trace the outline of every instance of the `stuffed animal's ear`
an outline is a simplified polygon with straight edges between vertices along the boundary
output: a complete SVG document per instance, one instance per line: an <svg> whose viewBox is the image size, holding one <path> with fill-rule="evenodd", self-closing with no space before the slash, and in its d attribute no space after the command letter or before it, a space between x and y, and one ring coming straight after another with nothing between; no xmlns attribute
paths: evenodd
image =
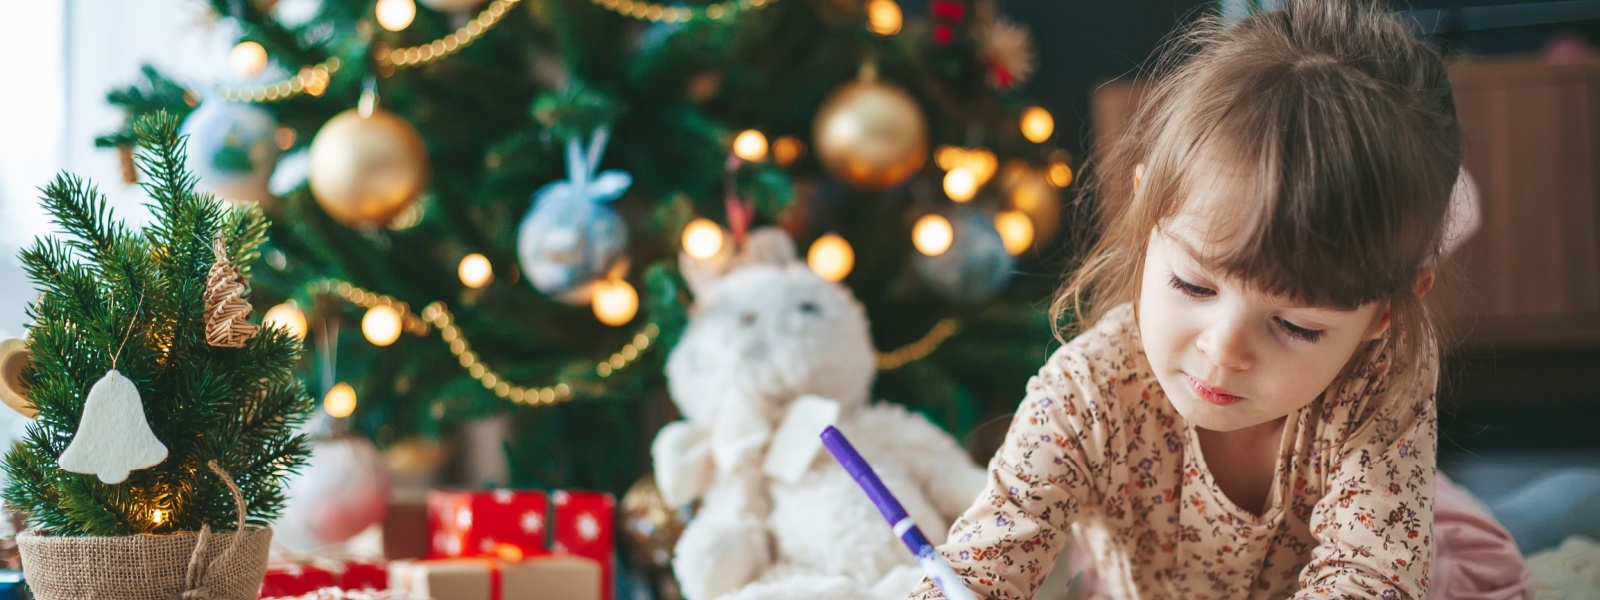
<svg viewBox="0 0 1600 600"><path fill-rule="evenodd" d="M753 264L785 265L797 261L795 245L788 233L777 227L763 227L751 231L747 236L741 252L743 259L738 266Z"/></svg>
<svg viewBox="0 0 1600 600"><path fill-rule="evenodd" d="M761 264L782 266L797 261L794 243L786 232L776 227L762 227L747 233L744 245L736 247L729 237L715 256L708 259L697 259L680 252L680 272L696 298L702 297L712 289L727 275L734 270L742 267Z"/></svg>

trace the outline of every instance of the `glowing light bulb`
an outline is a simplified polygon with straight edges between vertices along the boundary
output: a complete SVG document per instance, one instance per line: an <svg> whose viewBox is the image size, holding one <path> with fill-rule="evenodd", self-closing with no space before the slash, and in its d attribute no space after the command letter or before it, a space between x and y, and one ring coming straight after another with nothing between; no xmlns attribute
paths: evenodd
<svg viewBox="0 0 1600 600"><path fill-rule="evenodd" d="M845 239L835 233L828 233L818 238L810 247L807 258L808 265L813 271L826 280L836 282L843 280L853 269L855 258L853 248Z"/></svg>
<svg viewBox="0 0 1600 600"><path fill-rule="evenodd" d="M371 343L380 347L385 347L394 343L399 337L401 333L401 315L396 309L385 304L380 304L369 309L362 318L361 329L366 339Z"/></svg>
<svg viewBox="0 0 1600 600"><path fill-rule="evenodd" d="M470 289L480 289L488 285L493 279L493 269L489 260L482 254L474 253L463 257L458 266L458 276L463 284Z"/></svg>
<svg viewBox="0 0 1600 600"><path fill-rule="evenodd" d="M375 10L377 20L382 27L390 31L397 32L404 30L411 24L416 14L416 6L413 0L379 0L376 5Z"/></svg>
<svg viewBox="0 0 1600 600"><path fill-rule="evenodd" d="M347 418L353 413L357 403L357 394L351 385L345 382L339 382L329 389L323 400L323 410L332 417L339 418Z"/></svg>
<svg viewBox="0 0 1600 600"><path fill-rule="evenodd" d="M286 330L286 332L298 339L304 339L307 332L307 320L305 315L292 300L275 306L268 310L263 317L263 324L270 326L275 326Z"/></svg>
<svg viewBox="0 0 1600 600"><path fill-rule="evenodd" d="M1055 162L1049 166L1046 175L1047 181L1052 185L1058 188L1064 188L1072 182L1073 176L1073 172L1070 166L1064 162Z"/></svg>
<svg viewBox="0 0 1600 600"><path fill-rule="evenodd" d="M888 36L896 34L902 29L903 17L900 6L893 0L870 0L866 8L869 30L881 36Z"/></svg>
<svg viewBox="0 0 1600 600"><path fill-rule="evenodd" d="M940 255L949 249L953 241L953 228L948 220L937 214L928 214L918 219L913 228L913 243L917 250L923 254L931 257Z"/></svg>
<svg viewBox="0 0 1600 600"><path fill-rule="evenodd" d="M1020 128L1024 137L1034 143L1043 143L1050 138L1054 130L1054 123L1052 115L1044 108L1035 106L1024 110L1020 120Z"/></svg>
<svg viewBox="0 0 1600 600"><path fill-rule="evenodd" d="M620 326L631 322L637 312L639 300L637 293L631 284L621 279L595 282L592 308L595 315L602 323L612 326Z"/></svg>
<svg viewBox="0 0 1600 600"><path fill-rule="evenodd" d="M287 126L281 126L274 131L274 140L277 147L282 151L287 151L292 148L297 138L295 130Z"/></svg>
<svg viewBox="0 0 1600 600"><path fill-rule="evenodd" d="M718 225L706 218L697 218L688 224L685 228L682 235L682 243L684 252L693 258L700 260L710 259L715 256L721 251L723 243L723 231Z"/></svg>
<svg viewBox="0 0 1600 600"><path fill-rule="evenodd" d="M158 508L159 509L153 509L151 513L151 520L153 524L159 525L163 523L165 519L165 516L163 510Z"/></svg>
<svg viewBox="0 0 1600 600"><path fill-rule="evenodd" d="M936 165L941 169L948 171L964 165L966 152L964 148L946 145L948 146L941 146L935 153L934 157Z"/></svg>
<svg viewBox="0 0 1600 600"><path fill-rule="evenodd" d="M1015 256L1021 254L1029 249L1034 239L1034 228L1030 217L1025 213L1019 210L1000 211L995 218L995 226L1002 240L1004 247L1008 253Z"/></svg>
<svg viewBox="0 0 1600 600"><path fill-rule="evenodd" d="M783 136L773 142L771 149L774 160L782 167L789 167L796 162L804 151L804 144L792 136Z"/></svg>
<svg viewBox="0 0 1600 600"><path fill-rule="evenodd" d="M982 187L993 177L998 168L998 161L996 155L985 147L966 151L963 167L972 173L976 187Z"/></svg>
<svg viewBox="0 0 1600 600"><path fill-rule="evenodd" d="M971 200L976 194L978 186L975 173L963 166L949 170L943 180L943 187L946 194L950 199L956 202L966 202Z"/></svg>
<svg viewBox="0 0 1600 600"><path fill-rule="evenodd" d="M263 46L255 41L245 41L236 45L229 54L229 63L234 72L241 77L248 78L258 75L264 71L268 62L268 56Z"/></svg>
<svg viewBox="0 0 1600 600"><path fill-rule="evenodd" d="M753 129L747 129L738 134L733 143L733 153L741 159L750 162L759 162L766 157L768 150L768 141L764 134Z"/></svg>

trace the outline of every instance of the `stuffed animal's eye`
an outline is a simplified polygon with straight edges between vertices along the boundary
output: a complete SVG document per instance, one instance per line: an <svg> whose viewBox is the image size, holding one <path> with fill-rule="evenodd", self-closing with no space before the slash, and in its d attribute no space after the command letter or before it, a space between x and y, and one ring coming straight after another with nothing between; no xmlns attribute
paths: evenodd
<svg viewBox="0 0 1600 600"><path fill-rule="evenodd" d="M742 326L752 326L756 324L757 320L757 315L751 312L741 313L740 322Z"/></svg>
<svg viewBox="0 0 1600 600"><path fill-rule="evenodd" d="M821 313L820 307L814 302L807 301L800 304L799 307L799 312L810 315L817 315Z"/></svg>

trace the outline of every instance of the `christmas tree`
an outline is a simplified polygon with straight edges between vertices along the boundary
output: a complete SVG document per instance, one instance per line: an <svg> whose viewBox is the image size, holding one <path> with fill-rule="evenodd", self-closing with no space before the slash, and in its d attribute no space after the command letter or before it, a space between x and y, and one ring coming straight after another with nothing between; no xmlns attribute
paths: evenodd
<svg viewBox="0 0 1600 600"><path fill-rule="evenodd" d="M1051 145L1052 117L1016 92L1033 67L1028 33L998 15L994 0L934 0L925 18L907 19L894 0L734 0L672 4L617 0L332 0L290 16L287 2L213 0L211 9L243 31L231 57L247 84L186 89L149 70L143 84L112 94L133 115L159 107L185 113L203 186L262 207L274 220L257 297L280 303L267 317L310 335L323 357L306 365L306 375L354 407L350 423L385 446L412 436L438 436L461 421L510 411L516 435L510 451L520 483L621 490L647 469L643 451L668 409L660 367L693 302L675 267L680 252L712 257L736 244L750 227L776 223L789 231L816 270L851 287L867 307L880 357L877 397L908 404L962 437L985 419L1012 412L1024 381L1043 360L1052 332L1044 310L1059 273L1060 194L1072 175L1069 158ZM106 146L127 145L126 130L101 139Z"/></svg>
<svg viewBox="0 0 1600 600"><path fill-rule="evenodd" d="M264 526L276 519L284 503L282 480L305 462L307 440L293 431L311 408L295 370L301 342L281 328L260 329L248 322L250 310L244 286L269 227L259 208L236 206L194 191L195 178L184 170L185 152L176 117L158 113L136 119L130 130L142 151L136 158L156 221L137 233L114 219L94 185L65 173L43 188L43 202L65 236L39 239L20 256L40 295L30 309L29 343L33 365L22 374L38 416L25 438L6 455L5 503L47 534L66 536L114 536L199 530L204 526L233 530L240 510L230 486L237 484L251 524Z"/></svg>

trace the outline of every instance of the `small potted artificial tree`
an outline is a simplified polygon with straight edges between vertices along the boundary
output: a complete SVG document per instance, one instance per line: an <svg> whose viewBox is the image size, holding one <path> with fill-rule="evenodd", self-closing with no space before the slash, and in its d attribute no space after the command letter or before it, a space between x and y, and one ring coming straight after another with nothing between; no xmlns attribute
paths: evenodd
<svg viewBox="0 0 1600 600"><path fill-rule="evenodd" d="M284 505L283 479L304 463L308 445L295 430L312 406L293 369L302 347L288 331L252 325L245 282L267 228L260 210L195 193L176 119L162 112L136 122L140 153L137 159L155 222L138 232L113 219L104 197L83 180L64 173L43 189L43 203L65 235L39 239L20 256L40 295L31 308L27 347L33 362L21 375L38 418L5 457L5 503L28 515L29 528L18 536L25 577L36 596L44 600L94 598L167 600L172 598L255 599L264 573L272 532L267 527Z"/></svg>

